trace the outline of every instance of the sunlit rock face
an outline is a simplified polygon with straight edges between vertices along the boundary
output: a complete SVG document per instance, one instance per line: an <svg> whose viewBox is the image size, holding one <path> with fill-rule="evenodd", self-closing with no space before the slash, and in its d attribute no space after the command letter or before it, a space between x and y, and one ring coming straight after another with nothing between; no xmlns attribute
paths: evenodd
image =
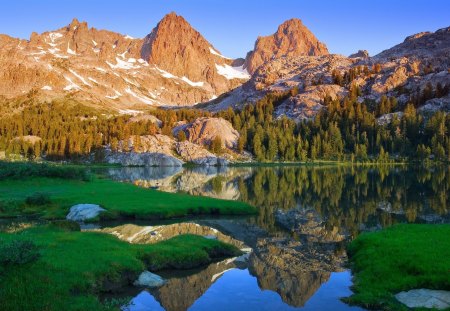
<svg viewBox="0 0 450 311"><path fill-rule="evenodd" d="M358 97L358 103L367 100L379 102L382 96L395 97L401 105L410 101L410 96L419 96L429 83L436 89L439 83L442 87L450 85L450 74L448 70L450 63L450 26L431 33L421 33L407 37L403 42L370 58L364 51L348 57L326 53L310 54L297 54L293 53L278 57L274 56L261 63L254 70L251 79L242 85L205 105L205 109L212 111L220 111L230 108L242 108L244 104L256 102L268 93L283 93L295 90L286 100L275 108L275 117L285 116L300 121L314 118L320 110L327 107L322 107L325 95L335 98L345 96L350 89L351 85L359 85L362 94ZM438 110L447 111L450 104L449 95L433 98L431 102L424 103L419 111L425 113ZM350 70L360 71L355 78L345 87L337 85L333 77L333 72L343 75L348 74Z"/></svg>
<svg viewBox="0 0 450 311"><path fill-rule="evenodd" d="M321 43L307 27L303 25L302 21L296 18L293 18L282 23L274 34L267 36L258 38L255 44L254 50L249 52L245 61L244 67L252 74L263 64L273 59L291 56L315 56L328 54L328 50L325 44Z"/></svg>
<svg viewBox="0 0 450 311"><path fill-rule="evenodd" d="M163 18L145 39L136 38L110 31L89 28L87 23L75 19L68 25L59 29L38 34L33 32L28 41L0 34L0 94L8 99L17 98L31 98L37 101L44 101L69 97L111 111L131 113L150 107L169 106L187 106L206 101L234 88L246 81L251 76L240 66L235 66L235 61L222 55L182 17L171 12Z"/></svg>

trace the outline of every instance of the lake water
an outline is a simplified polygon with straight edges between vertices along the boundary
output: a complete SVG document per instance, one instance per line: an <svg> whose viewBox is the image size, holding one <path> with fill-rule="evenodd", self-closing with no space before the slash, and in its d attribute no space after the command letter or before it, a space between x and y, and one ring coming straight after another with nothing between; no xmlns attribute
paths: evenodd
<svg viewBox="0 0 450 311"><path fill-rule="evenodd" d="M259 208L259 215L250 217L206 217L179 221L196 223L214 228L244 243L253 250L247 261L226 260L195 271L187 271L183 273L162 272L167 281L163 287L147 291L135 290L130 295L134 297L125 310L362 310L343 303L340 298L350 296L351 276L346 265L345 245L362 232L376 230L398 223L450 223L449 202L450 172L448 167L371 166L360 167L286 167L179 168L108 168L105 173L113 179L170 192L179 192L247 202Z"/></svg>

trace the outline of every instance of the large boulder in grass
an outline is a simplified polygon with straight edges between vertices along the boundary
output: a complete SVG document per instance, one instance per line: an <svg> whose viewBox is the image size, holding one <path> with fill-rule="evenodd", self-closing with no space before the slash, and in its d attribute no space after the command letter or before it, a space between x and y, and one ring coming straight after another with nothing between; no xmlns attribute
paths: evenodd
<svg viewBox="0 0 450 311"><path fill-rule="evenodd" d="M165 280L158 275L155 274L148 271L143 271L139 276L139 277L134 283L135 286L147 287L150 288L159 287L165 284Z"/></svg>
<svg viewBox="0 0 450 311"><path fill-rule="evenodd" d="M395 295L396 299L410 308L425 308L446 309L450 307L450 291L439 290L423 289L413 289L413 290L401 292Z"/></svg>
<svg viewBox="0 0 450 311"><path fill-rule="evenodd" d="M95 218L102 212L106 211L106 210L95 204L78 204L73 206L72 206L69 213L66 217L66 219L74 221L84 221L89 220Z"/></svg>

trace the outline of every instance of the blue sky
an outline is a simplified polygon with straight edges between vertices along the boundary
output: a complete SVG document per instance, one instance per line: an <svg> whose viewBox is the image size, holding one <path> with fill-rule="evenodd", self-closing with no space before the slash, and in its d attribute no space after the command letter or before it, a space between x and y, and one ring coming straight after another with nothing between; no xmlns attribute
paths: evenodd
<svg viewBox="0 0 450 311"><path fill-rule="evenodd" d="M252 49L257 36L270 34L276 31L277 26L284 21L293 17L300 18L307 27L323 42L327 44L330 52L347 55L361 49L367 49L372 55L403 41L406 36L423 31L431 31L450 26L450 0L430 0L426 1L412 0L376 0L370 1L340 0L317 1L295 0L125 0L118 1L82 0L71 1L67 0L5 0L0 3L0 33L28 39L32 31L42 32L59 28L68 24L74 17L88 22L90 27L112 30L135 37L144 37L166 13L174 11L183 16L215 46L223 54L230 57L244 57L247 51Z"/></svg>

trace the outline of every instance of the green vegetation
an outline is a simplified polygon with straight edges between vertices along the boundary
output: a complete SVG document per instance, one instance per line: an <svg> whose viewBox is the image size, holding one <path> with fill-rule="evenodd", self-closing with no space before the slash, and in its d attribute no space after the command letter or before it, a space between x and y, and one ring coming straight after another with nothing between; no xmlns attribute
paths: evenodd
<svg viewBox="0 0 450 311"><path fill-rule="evenodd" d="M256 209L245 203L184 194L165 193L151 189L140 188L131 184L117 182L99 177L91 177L81 168L77 168L51 165L10 163L6 165L0 163L10 171L16 173L12 177L0 179L0 217L31 216L41 216L48 219L56 219L65 218L71 206L75 204L84 203L98 204L108 210L100 216L106 219L126 218L155 219L171 218L203 214L226 215L239 215L256 213ZM66 178L71 174L72 170L79 173L73 175L74 179L47 178L48 176ZM23 166L30 170L22 170ZM12 176L8 172L5 176ZM19 168L15 172L14 167Z"/></svg>
<svg viewBox="0 0 450 311"><path fill-rule="evenodd" d="M349 245L349 253L351 266L355 276L353 289L355 293L347 301L353 304L357 304L367 308L389 310L408 310L393 297L398 292L412 289L425 288L433 289L450 290L450 225L411 225L399 225L377 232L362 234Z"/></svg>
<svg viewBox="0 0 450 311"><path fill-rule="evenodd" d="M422 91L396 90L397 94L409 94L409 101L405 104L398 103L395 97L382 96L379 101L369 100L359 103L358 96L364 95L359 87L353 84L354 79L375 74L381 69L378 63L373 68L356 67L342 75L337 71L333 73L334 82L349 89L349 96L336 100L325 94L322 104L328 109L322 109L314 119L298 123L286 117L274 118L274 111L284 100L298 93L298 87L283 93L269 93L255 104L247 104L240 110L229 109L213 115L229 120L240 135L236 150L240 152L246 150L252 152L259 162L280 162L330 160L356 162L385 162L409 160L427 160L450 161L450 115L440 111L426 118L415 110L428 99L447 96L450 85L427 85ZM167 110L157 109L148 112L161 120L161 129L150 120L130 121L131 116L121 115L106 115L77 103L56 101L44 105L29 104L18 114L0 116L0 150L5 152L5 156L27 158L31 160L45 156L49 160L79 160L88 158L97 162L104 161L104 146L110 146L112 150L128 150L128 145L121 146L120 142L134 136L135 147L139 150L140 140L139 135L152 135L156 133L172 136L172 130L178 121L193 121L196 117L211 116L209 112L193 109ZM394 114L391 121L381 125L376 119L382 115L401 111L402 115ZM210 143L209 149L217 153L222 152L220 137ZM186 133L179 131L177 137L180 142L186 139Z"/></svg>
<svg viewBox="0 0 450 311"><path fill-rule="evenodd" d="M43 177L67 179L89 181L90 176L86 169L82 167L70 166L57 165L45 163L17 162L6 162L0 161L0 180L13 179L17 180L26 179L34 177Z"/></svg>
<svg viewBox="0 0 450 311"><path fill-rule="evenodd" d="M439 111L427 119L417 113L415 101L411 98L411 103L401 108L394 98L382 97L379 103L367 101L358 104L357 98L362 92L357 86L349 86L349 97L334 100L326 95L322 103L328 109L322 109L314 119L297 124L286 117L275 119L273 115L275 108L297 91L293 90L277 94L268 94L254 105L250 104L239 111L227 110L217 114L230 121L241 134L238 144L238 151L246 150L251 151L259 162L292 161L340 160L364 162L368 161L386 163L394 159L424 160L433 155L435 160L450 161L450 138L448 134L450 127L450 115ZM403 116L399 117L395 115L390 123L384 125L376 122L381 113L397 112L402 110ZM443 92L432 91L431 97L442 96Z"/></svg>
<svg viewBox="0 0 450 311"><path fill-rule="evenodd" d="M27 229L14 234L0 233L0 245L7 245L8 253L15 260L0 271L0 309L12 311L33 310L103 310L120 307L109 302L103 305L97 296L104 292L115 291L137 279L138 275L148 267L154 271L167 268L193 268L225 257L238 255L240 251L234 247L218 241L191 235L183 235L156 244L146 245L130 244L119 240L114 236L101 233L68 231L46 226ZM16 250L25 248L30 249L26 260L15 258ZM40 256L35 256L37 247ZM3 250L0 254L2 260L4 256Z"/></svg>
<svg viewBox="0 0 450 311"><path fill-rule="evenodd" d="M289 210L300 202L303 207L316 211L326 222L327 228L338 227L354 236L358 236L362 223L371 226L377 224L388 226L401 222L421 222L420 215L428 214L445 217L450 211L450 167L446 165L438 165L428 168L420 166L416 167L408 165L347 165L309 166L291 166L287 165L252 168L236 168L241 174L234 179L239 189L241 200L259 208L259 215L253 218L259 226L267 230L277 230L274 214L277 209ZM382 211L379 205L384 202L389 202L390 211ZM217 180L212 180L211 189L218 189ZM251 176L246 175L251 171ZM227 185L224 181L221 185Z"/></svg>

